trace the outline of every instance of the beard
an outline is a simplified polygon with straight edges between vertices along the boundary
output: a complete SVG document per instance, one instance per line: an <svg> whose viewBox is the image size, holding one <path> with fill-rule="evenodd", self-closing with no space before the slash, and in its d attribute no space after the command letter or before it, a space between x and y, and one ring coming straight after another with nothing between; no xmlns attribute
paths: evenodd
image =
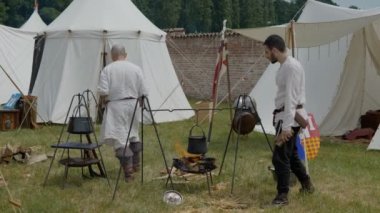
<svg viewBox="0 0 380 213"><path fill-rule="evenodd" d="M270 63L271 62L273 64L277 63L279 61L276 59L271 59Z"/></svg>
<svg viewBox="0 0 380 213"><path fill-rule="evenodd" d="M278 59L273 55L275 54L271 53L270 60L271 63L274 64L278 62Z"/></svg>

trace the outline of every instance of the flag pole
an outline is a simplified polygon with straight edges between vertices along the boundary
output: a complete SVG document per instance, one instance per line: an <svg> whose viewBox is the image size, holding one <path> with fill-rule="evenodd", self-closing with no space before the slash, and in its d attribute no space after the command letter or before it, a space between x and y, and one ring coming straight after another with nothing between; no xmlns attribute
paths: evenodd
<svg viewBox="0 0 380 213"><path fill-rule="evenodd" d="M211 137L213 124L214 114L214 109L215 109L218 96L218 78L219 78L217 74L219 73L223 65L223 54L225 42L225 38L226 24L227 20L224 20L223 23L223 28L221 32L221 44L220 48L222 48L222 53L220 54L219 52L219 55L216 67L215 69L213 86L212 97L212 105L210 117L209 122L209 128L207 140L209 142L211 141Z"/></svg>
<svg viewBox="0 0 380 213"><path fill-rule="evenodd" d="M227 20L224 20L223 25L224 32L222 36L225 38L223 38L225 47L226 55L226 70L227 78L228 96L228 100L230 116L230 125L232 125L233 116L232 109L232 95L230 79L229 66L229 62L228 57L229 59L228 49L228 45L227 47L228 42L226 38L225 37L225 32L226 24Z"/></svg>

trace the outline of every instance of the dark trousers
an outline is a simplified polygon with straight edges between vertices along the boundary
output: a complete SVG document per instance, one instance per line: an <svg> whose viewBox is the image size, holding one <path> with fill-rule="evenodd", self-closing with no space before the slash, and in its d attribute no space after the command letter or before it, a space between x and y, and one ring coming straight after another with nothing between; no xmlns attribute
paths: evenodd
<svg viewBox="0 0 380 213"><path fill-rule="evenodd" d="M288 193L289 189L290 172L292 171L296 176L301 183L307 181L309 177L306 172L306 170L303 164L300 160L298 156L296 142L296 138L301 127L292 127L294 133L292 137L286 142L279 146L276 145L274 149L272 160L273 165L274 165L277 177L277 189L278 193ZM277 128L276 136L281 132L281 128Z"/></svg>

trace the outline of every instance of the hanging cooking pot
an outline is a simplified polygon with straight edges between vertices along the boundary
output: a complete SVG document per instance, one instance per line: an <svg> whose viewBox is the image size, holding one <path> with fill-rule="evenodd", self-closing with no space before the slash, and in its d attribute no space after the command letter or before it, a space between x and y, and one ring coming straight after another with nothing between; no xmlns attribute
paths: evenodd
<svg viewBox="0 0 380 213"><path fill-rule="evenodd" d="M258 119L257 120L256 114L252 113L249 109L236 110L232 125L233 130L238 134L243 135L245 135L253 131Z"/></svg>
<svg viewBox="0 0 380 213"><path fill-rule="evenodd" d="M88 134L93 132L92 120L91 117L87 116L88 117L82 116L81 117L80 108L85 106L81 104L77 106L76 106L73 111L73 115L69 118L69 121L67 130L69 133L76 134Z"/></svg>
<svg viewBox="0 0 380 213"><path fill-rule="evenodd" d="M205 134L203 130L200 126L196 125L194 125L190 130L189 134L188 143L188 147L187 151L192 154L205 154L207 151L207 146ZM193 133L192 132L195 127L197 127L202 131L202 135L193 135Z"/></svg>

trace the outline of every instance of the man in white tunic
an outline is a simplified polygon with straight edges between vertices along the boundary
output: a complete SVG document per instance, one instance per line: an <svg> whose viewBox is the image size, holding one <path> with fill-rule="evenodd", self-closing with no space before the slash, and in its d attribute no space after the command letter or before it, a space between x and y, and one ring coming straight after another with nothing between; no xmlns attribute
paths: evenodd
<svg viewBox="0 0 380 213"><path fill-rule="evenodd" d="M127 55L124 47L120 45L114 45L111 50L111 55L113 62L105 67L101 73L98 86L98 92L106 107L104 112L101 130L101 141L114 147L115 155L119 160L124 172L126 181L133 180L132 173L138 170L140 158L141 144L139 137L139 124L141 117L141 102L138 106L133 120L132 120L136 103L143 96L147 96L147 90L144 84L142 70L136 65L126 60ZM127 137L132 123L129 139ZM127 144L126 152L124 151Z"/></svg>
<svg viewBox="0 0 380 213"><path fill-rule="evenodd" d="M307 120L307 113L303 106L305 103L305 74L302 66L297 60L290 56L288 56L284 40L279 35L271 35L264 42L266 58L273 63L280 62L280 67L276 75L277 94L275 99L274 124L276 131L276 145L274 149L272 160L277 176L277 195L271 203L275 205L284 205L288 204L289 180L291 171L296 175L302 186L300 192L312 193L314 188L304 166L300 160L297 153L296 139L300 128L299 124L295 120L296 114L303 119Z"/></svg>

